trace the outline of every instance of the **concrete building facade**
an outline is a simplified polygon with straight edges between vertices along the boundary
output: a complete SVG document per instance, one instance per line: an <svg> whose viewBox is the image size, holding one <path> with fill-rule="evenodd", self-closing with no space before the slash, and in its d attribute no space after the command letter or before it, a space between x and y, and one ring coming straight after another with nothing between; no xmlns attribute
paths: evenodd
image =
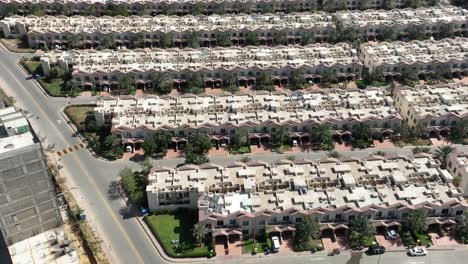
<svg viewBox="0 0 468 264"><path fill-rule="evenodd" d="M15 113L1 115L0 133L0 230L6 245L10 245L48 230L59 226L63 223L56 199L54 189L41 147L40 143L36 142L31 132L24 130L20 120L17 117L17 129L12 129L13 122L7 116L14 116ZM11 128L5 128L5 124Z"/></svg>
<svg viewBox="0 0 468 264"><path fill-rule="evenodd" d="M275 232L282 234L295 231L295 226L307 215L316 216L321 224L321 232L334 231L356 217L361 216L369 218L376 228L384 227L393 222L397 223L402 216L413 210L422 210L428 213L428 223L454 223L453 219L467 210L468 206L462 197L461 190L453 186L451 182L453 178L447 170L440 169L439 163L429 155L420 154L409 157L390 155L385 157L373 155L363 159L347 158L338 159L328 158L316 161L304 160L280 160L272 164L252 161L246 163L238 162L224 166L218 166L213 164L187 165L174 169L157 166L150 171L147 189L148 201L151 210L186 208L199 209L199 221L210 227L213 237L232 234L250 235L254 233Z"/></svg>

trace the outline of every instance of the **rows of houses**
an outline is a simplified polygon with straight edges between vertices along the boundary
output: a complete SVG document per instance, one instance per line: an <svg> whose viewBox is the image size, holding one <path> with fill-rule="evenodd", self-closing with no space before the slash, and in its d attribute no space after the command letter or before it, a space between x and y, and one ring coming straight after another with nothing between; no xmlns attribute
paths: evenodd
<svg viewBox="0 0 468 264"><path fill-rule="evenodd" d="M209 135L215 147L228 146L239 130L247 131L250 145L267 145L280 127L285 128L292 143L299 145L313 143L310 132L312 127L322 124L328 124L336 141L341 142L349 140L352 136L353 129L362 123L369 125L375 138L389 138L398 135L398 129L405 121L412 129L420 127L426 136L436 138L447 137L456 123L468 121L466 113L467 104L465 96L468 89L468 85L460 83L453 84L419 85L413 88L405 86L396 88L392 97L387 95L380 88L369 88L365 90L336 90L330 89L290 92L258 92L250 94L241 94L162 96L139 96L104 97L98 100L94 113L98 124L111 124L112 133L122 139L123 144L139 149L146 138L152 137L155 131L162 130L171 132L174 136L171 148L180 149L185 146L191 133L201 131Z"/></svg>
<svg viewBox="0 0 468 264"><path fill-rule="evenodd" d="M256 1L246 0L184 0L180 1L170 0L155 1L143 0L131 0L127 1L115 0L0 0L1 4L7 6L15 13L27 15L39 8L47 14L52 15L68 14L75 15L87 15L91 14L102 15L108 14L110 10L121 8L127 9L129 14L146 14L150 15L167 14L185 15L197 13L211 14L216 13L252 13L308 11L324 10L329 11L340 9L364 9L371 8L375 9L388 8L398 8L410 6L410 0L396 0L392 1L384 0L376 0L372 1L364 0L357 0L353 1L345 0L260 0ZM426 6L433 5L435 1L427 0L423 0L420 4Z"/></svg>
<svg viewBox="0 0 468 264"><path fill-rule="evenodd" d="M186 47L197 38L200 45L208 47L218 45L220 34L234 45L247 45L249 34L256 34L259 45L271 45L281 37L284 44L319 42L333 40L336 34L336 23L355 29L357 33L366 38L382 38L386 29L391 29L398 33L405 32L409 28L420 26L423 34L430 36L439 34L450 26L453 33L459 36L468 34L468 11L458 7L449 6L412 9L350 11L331 13L319 12L315 13L267 14L253 14L198 16L146 16L114 17L104 16L100 17L82 16L46 16L42 17L32 16L12 16L0 21L0 27L6 37L16 37L27 36L29 45L34 48L40 48L46 46L50 48L70 46L70 37L74 35L80 37L80 46L86 48L98 48L104 37L111 37L116 46L132 46L136 35L142 36L138 46L151 47L160 47L168 44L177 47Z"/></svg>
<svg viewBox="0 0 468 264"><path fill-rule="evenodd" d="M447 170L440 168L439 162L426 154L418 154L413 156L390 155L385 157L373 155L362 159L350 158L312 160L280 160L271 164L254 161L245 163L237 162L222 167L214 164L188 165L177 168L154 167L149 174L149 183L146 189L150 210L173 209L184 207L198 209L200 222L210 227L213 237L235 236L239 237L267 232L277 232L282 235L295 231L295 225L301 222L304 216L311 215L316 216L321 224L321 233L334 232L341 228L347 228L347 222L359 216L370 218L376 229L400 224L399 219L411 210L418 209L428 213L428 224L454 224L453 218L462 214L468 207L462 196L461 190L452 185L453 177Z"/></svg>
<svg viewBox="0 0 468 264"><path fill-rule="evenodd" d="M269 145L274 135L280 128L284 128L288 133L290 141L296 145L306 144L312 141L310 133L311 128L320 124L329 124L333 132L333 137L338 141L345 141L351 138L351 131L361 123L369 124L375 136L381 138L387 138L392 136L395 128L401 126L402 118L393 106L393 100L384 94L381 89L370 89L364 90L354 90L350 91L336 90L324 90L312 92L258 92L251 94L243 94L163 96L159 97L155 96L135 97L131 96L117 97L105 97L98 100L97 106L94 110L96 120L98 124L111 124L112 134L122 139L122 143L138 149L144 140L152 137L155 131L170 131L173 135L173 143L171 147L177 150L185 147L191 133L198 131L208 134L215 147L227 146L240 130L245 131L248 138L248 143L252 145Z"/></svg>
<svg viewBox="0 0 468 264"><path fill-rule="evenodd" d="M362 65L357 55L357 51L347 44L341 43L336 45L324 44L313 44L305 46L278 46L274 47L262 46L232 47L228 48L170 49L160 49L110 50L98 51L92 50L52 51L41 58L42 67L46 76L52 67L58 66L71 73L72 78L81 83L85 88L93 86L114 89L118 88L118 78L123 74L129 74L137 84L137 88L149 87L151 82L151 74L157 72L165 72L172 77L174 84L178 87L185 85L194 71L201 74L205 82L206 87L220 87L225 80L235 75L239 85L246 86L254 85L257 79L265 71L269 72L276 81L276 85L287 84L288 78L293 70L300 70L307 80L311 82L320 82L323 73L335 72L337 77L340 81L359 79L361 75Z"/></svg>
<svg viewBox="0 0 468 264"><path fill-rule="evenodd" d="M370 72L381 71L387 78L401 77L406 72L413 72L423 78L433 75L447 73L455 77L459 77L468 73L468 38L447 38L440 40L412 41L408 42L397 41L395 42L382 42L378 43L372 42L368 42L361 45L360 50L360 57L364 66L368 68Z"/></svg>

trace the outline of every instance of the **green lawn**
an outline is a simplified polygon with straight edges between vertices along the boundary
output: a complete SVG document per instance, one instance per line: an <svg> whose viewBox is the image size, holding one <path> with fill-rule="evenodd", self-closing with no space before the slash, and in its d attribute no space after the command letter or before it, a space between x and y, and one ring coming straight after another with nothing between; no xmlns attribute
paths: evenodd
<svg viewBox="0 0 468 264"><path fill-rule="evenodd" d="M270 248L271 246L271 240L263 239L262 240L261 238L256 241L255 241L252 239L246 240L242 242L242 250L243 254L252 254L252 253L254 250L254 248L257 248L257 253L264 253L264 249L267 247Z"/></svg>
<svg viewBox="0 0 468 264"><path fill-rule="evenodd" d="M172 257L207 257L211 248L208 246L204 245L200 247L196 246L192 236L192 229L198 218L198 214L196 211L180 210L170 214L152 215L145 217L145 221L157 237L161 244L165 249L166 253ZM176 246L170 241L179 240L180 248Z"/></svg>
<svg viewBox="0 0 468 264"><path fill-rule="evenodd" d="M32 74L34 73L43 74L41 63L40 61L32 60L25 60L24 59L23 64L28 72Z"/></svg>
<svg viewBox="0 0 468 264"><path fill-rule="evenodd" d="M307 242L303 242L299 244L294 244L294 251L300 252L305 251L310 251L313 249L317 250L315 251L320 251L324 249L324 247L321 240L319 239L315 240L310 240L306 243Z"/></svg>
<svg viewBox="0 0 468 264"><path fill-rule="evenodd" d="M42 85L49 95L54 96L64 96L64 95L61 91L62 86L64 82L62 79L49 79L51 80L44 79L40 79L39 82Z"/></svg>
<svg viewBox="0 0 468 264"><path fill-rule="evenodd" d="M72 106L66 107L64 111L79 131L84 131L85 129L85 123L86 119L90 116L92 117L93 111L95 105L84 105L82 106Z"/></svg>
<svg viewBox="0 0 468 264"><path fill-rule="evenodd" d="M421 243L423 245L427 247L432 245L432 242L430 238L427 234L423 234L415 233L414 236L415 236L415 240L419 240Z"/></svg>

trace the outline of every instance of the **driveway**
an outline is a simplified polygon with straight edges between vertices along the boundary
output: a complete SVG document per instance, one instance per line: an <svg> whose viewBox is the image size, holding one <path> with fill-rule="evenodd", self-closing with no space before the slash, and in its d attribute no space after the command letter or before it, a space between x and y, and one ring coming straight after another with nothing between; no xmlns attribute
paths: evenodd
<svg viewBox="0 0 468 264"><path fill-rule="evenodd" d="M242 241L240 240L235 240L237 241L230 242L228 245L229 251L229 255L232 256L241 256L242 254Z"/></svg>
<svg viewBox="0 0 468 264"><path fill-rule="evenodd" d="M293 239L283 239L278 253L281 255L288 255L293 253Z"/></svg>
<svg viewBox="0 0 468 264"><path fill-rule="evenodd" d="M387 249L404 249L404 246L399 236L397 239L389 240L385 239L384 235L375 235L375 238L378 244L386 248Z"/></svg>
<svg viewBox="0 0 468 264"><path fill-rule="evenodd" d="M328 252L332 251L333 249L337 249L344 250L349 249L349 244L347 240L343 238L339 238L339 236L336 241L337 242L332 242L332 239L330 238L322 238L322 241L324 248L325 251Z"/></svg>
<svg viewBox="0 0 468 264"><path fill-rule="evenodd" d="M431 238L432 242L434 246L451 246L460 245L454 238L453 236L449 235L441 237L436 233L429 233L429 235Z"/></svg>

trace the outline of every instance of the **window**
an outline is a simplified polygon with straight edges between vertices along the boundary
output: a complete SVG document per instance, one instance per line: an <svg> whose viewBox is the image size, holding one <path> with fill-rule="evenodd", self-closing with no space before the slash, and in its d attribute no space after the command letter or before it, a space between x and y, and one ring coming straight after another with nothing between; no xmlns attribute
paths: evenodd
<svg viewBox="0 0 468 264"><path fill-rule="evenodd" d="M449 213L449 209L443 209L441 213L443 215L447 215Z"/></svg>
<svg viewBox="0 0 468 264"><path fill-rule="evenodd" d="M249 221L243 221L242 224L242 226L249 226Z"/></svg>
<svg viewBox="0 0 468 264"><path fill-rule="evenodd" d="M236 225L236 220L230 220L229 224L230 222L230 225Z"/></svg>
<svg viewBox="0 0 468 264"><path fill-rule="evenodd" d="M458 216L463 214L463 211L461 210L457 210L459 211L455 211L457 212L454 214Z"/></svg>
<svg viewBox="0 0 468 264"><path fill-rule="evenodd" d="M283 216L283 222L289 222L289 216Z"/></svg>
<svg viewBox="0 0 468 264"><path fill-rule="evenodd" d="M225 225L224 224L224 222L222 220L218 220L216 225L219 226Z"/></svg>
<svg viewBox="0 0 468 264"><path fill-rule="evenodd" d="M341 220L342 218L342 214L336 214L335 217L336 220Z"/></svg>
<svg viewBox="0 0 468 264"><path fill-rule="evenodd" d="M302 218L296 218L295 221L297 223L302 223Z"/></svg>
<svg viewBox="0 0 468 264"><path fill-rule="evenodd" d="M258 223L258 225L264 226L265 224L265 220L260 220Z"/></svg>
<svg viewBox="0 0 468 264"><path fill-rule="evenodd" d="M351 221L355 219L355 216L354 215L350 215L348 218L349 221Z"/></svg>

